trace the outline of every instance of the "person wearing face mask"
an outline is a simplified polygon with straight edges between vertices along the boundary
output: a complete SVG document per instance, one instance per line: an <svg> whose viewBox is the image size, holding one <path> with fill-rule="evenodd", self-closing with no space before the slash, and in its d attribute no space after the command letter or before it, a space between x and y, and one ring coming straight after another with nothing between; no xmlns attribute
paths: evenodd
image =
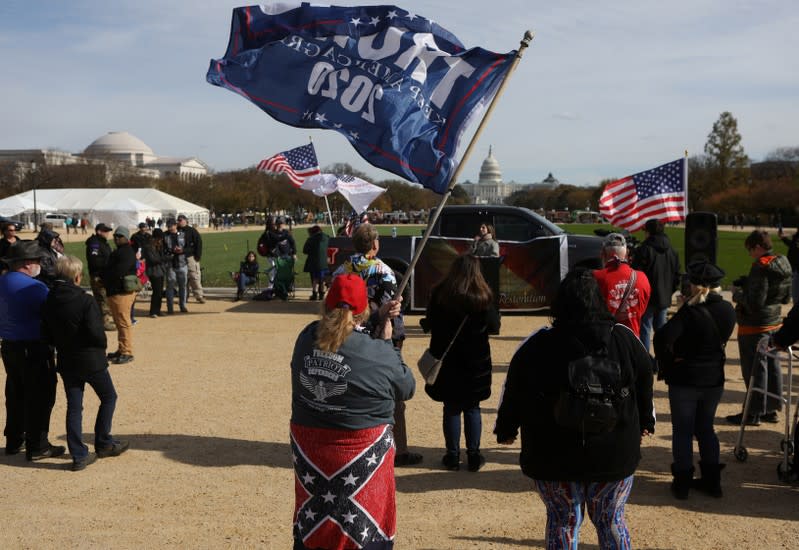
<svg viewBox="0 0 799 550"><path fill-rule="evenodd" d="M0 318L1 353L6 373L5 392L6 400L5 455L16 455L24 449L29 462L63 455L66 447L52 445L48 438L50 415L55 402L57 381L53 353L50 347L41 341L41 309L49 291L45 284L35 279L41 272L42 249L36 241L23 241L11 246L4 260L9 267L9 272L0 277L0 311L5 312Z"/></svg>

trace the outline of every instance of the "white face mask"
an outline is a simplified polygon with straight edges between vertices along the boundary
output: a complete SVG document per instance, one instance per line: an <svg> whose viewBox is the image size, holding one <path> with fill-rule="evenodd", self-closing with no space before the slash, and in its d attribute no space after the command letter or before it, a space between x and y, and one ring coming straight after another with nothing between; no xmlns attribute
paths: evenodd
<svg viewBox="0 0 799 550"><path fill-rule="evenodd" d="M38 277L41 272L41 265L37 264L32 264L30 270L31 268L30 276L34 278Z"/></svg>

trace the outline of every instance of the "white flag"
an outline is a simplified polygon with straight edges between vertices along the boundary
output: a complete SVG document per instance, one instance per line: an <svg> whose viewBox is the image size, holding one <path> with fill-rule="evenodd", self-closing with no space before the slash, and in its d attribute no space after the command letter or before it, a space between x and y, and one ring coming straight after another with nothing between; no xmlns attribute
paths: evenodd
<svg viewBox="0 0 799 550"><path fill-rule="evenodd" d="M368 207L385 189L370 183L362 179L346 174L339 175L333 174L321 174L306 178L302 184L301 188L312 192L318 196L326 196L337 190L345 198L357 213L363 213Z"/></svg>

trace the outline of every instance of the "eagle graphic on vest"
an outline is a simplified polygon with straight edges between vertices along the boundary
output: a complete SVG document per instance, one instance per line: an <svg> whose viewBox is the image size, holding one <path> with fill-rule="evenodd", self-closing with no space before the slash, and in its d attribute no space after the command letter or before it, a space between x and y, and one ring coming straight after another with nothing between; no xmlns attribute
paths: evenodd
<svg viewBox="0 0 799 550"><path fill-rule="evenodd" d="M315 381L308 377L304 373L299 373L300 384L314 395L316 401L325 403L327 398L343 394L347 389L347 382L342 382L338 383L332 382L326 382L320 379Z"/></svg>

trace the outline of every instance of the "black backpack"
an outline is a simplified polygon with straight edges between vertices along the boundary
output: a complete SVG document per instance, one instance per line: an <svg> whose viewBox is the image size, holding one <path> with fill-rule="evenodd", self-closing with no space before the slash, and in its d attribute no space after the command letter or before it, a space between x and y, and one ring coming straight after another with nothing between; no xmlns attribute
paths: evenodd
<svg viewBox="0 0 799 550"><path fill-rule="evenodd" d="M620 418L622 404L630 395L630 387L621 385L621 368L620 363L608 357L607 349L604 348L571 361L568 365L568 389L562 390L555 400L554 409L554 417L557 425L584 434L600 434L612 431Z"/></svg>

